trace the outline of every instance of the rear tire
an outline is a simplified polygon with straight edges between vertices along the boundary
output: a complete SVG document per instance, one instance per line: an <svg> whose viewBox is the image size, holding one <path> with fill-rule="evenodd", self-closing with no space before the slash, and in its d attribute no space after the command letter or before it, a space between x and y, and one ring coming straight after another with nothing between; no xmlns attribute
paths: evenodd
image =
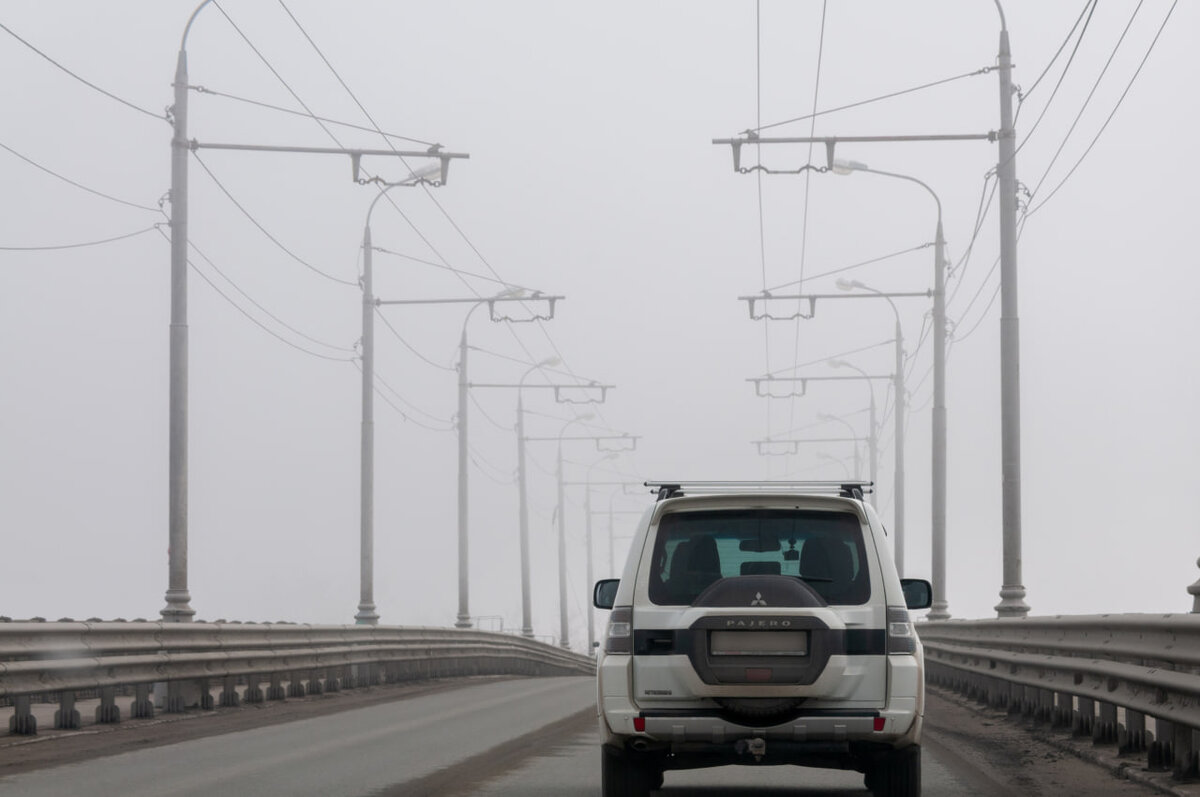
<svg viewBox="0 0 1200 797"><path fill-rule="evenodd" d="M921 797L921 754L919 745L913 745L905 748L893 751L867 772L864 779L866 785L875 797Z"/></svg>
<svg viewBox="0 0 1200 797"><path fill-rule="evenodd" d="M661 773L649 766L648 762L637 759L621 748L605 745L601 747L602 769L602 797L648 797L651 790L661 786Z"/></svg>

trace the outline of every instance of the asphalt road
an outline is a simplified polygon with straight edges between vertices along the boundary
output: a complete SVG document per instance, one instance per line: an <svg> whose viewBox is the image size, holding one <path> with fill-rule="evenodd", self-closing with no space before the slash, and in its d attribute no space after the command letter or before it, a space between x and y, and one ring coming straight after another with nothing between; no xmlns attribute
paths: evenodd
<svg viewBox="0 0 1200 797"><path fill-rule="evenodd" d="M206 795L392 797L483 795L490 797L595 797L599 792L599 759L594 711L594 686L591 678L511 679L475 684L324 715L24 772L0 778L0 797L47 797L68 794L132 797L188 797ZM984 795L998 797L1085 794L1109 797L1150 794L1146 789L1036 741L1015 724L935 694L930 697L923 763L926 796ZM748 797L784 794L817 797L868 795L858 773L783 767L735 767L667 773L662 795L700 795L704 797Z"/></svg>

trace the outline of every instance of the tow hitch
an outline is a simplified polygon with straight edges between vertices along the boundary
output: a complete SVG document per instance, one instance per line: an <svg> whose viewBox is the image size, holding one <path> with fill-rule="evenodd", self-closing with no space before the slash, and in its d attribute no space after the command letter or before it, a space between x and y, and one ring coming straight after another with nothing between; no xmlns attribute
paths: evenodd
<svg viewBox="0 0 1200 797"><path fill-rule="evenodd" d="M761 761L766 751L766 744L765 739L761 738L739 739L735 745L735 751L740 755L752 755L757 763Z"/></svg>

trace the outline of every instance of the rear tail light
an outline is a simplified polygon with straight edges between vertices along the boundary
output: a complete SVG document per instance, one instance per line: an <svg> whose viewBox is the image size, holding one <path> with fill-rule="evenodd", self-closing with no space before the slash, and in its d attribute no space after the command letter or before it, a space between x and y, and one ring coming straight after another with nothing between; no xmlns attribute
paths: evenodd
<svg viewBox="0 0 1200 797"><path fill-rule="evenodd" d="M605 634L604 651L609 654L632 654L632 607L626 606L613 608L610 614Z"/></svg>
<svg viewBox="0 0 1200 797"><path fill-rule="evenodd" d="M887 650L889 654L915 654L917 644L916 633L908 613L907 609L899 607L887 607Z"/></svg>

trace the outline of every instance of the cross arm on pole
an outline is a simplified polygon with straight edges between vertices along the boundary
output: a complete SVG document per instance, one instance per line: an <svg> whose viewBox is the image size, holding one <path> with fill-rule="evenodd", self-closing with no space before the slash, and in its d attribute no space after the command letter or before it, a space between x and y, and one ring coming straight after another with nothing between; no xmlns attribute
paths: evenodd
<svg viewBox="0 0 1200 797"><path fill-rule="evenodd" d="M866 379L891 380L895 375L861 375L780 377L772 375L748 378L744 381L754 383L757 395L761 397L780 398L801 397L806 395L808 381L858 381ZM773 383L779 383L800 384L800 391L787 394L771 393L769 385ZM764 383L768 385L765 393L763 387Z"/></svg>
<svg viewBox="0 0 1200 797"><path fill-rule="evenodd" d="M735 171L745 174L754 171L765 171L769 173L796 173L807 170L827 171L833 167L835 146L839 143L923 142L985 140L993 142L999 140L1000 135L996 130L983 133L955 134L894 135L860 136L792 137L761 137L752 132L736 138L712 138L713 145L731 145ZM744 167L741 163L741 150L744 145L785 144L804 144L820 143L825 145L827 166L815 167L810 164L795 170L789 170L785 172L774 172L759 165Z"/></svg>
<svg viewBox="0 0 1200 797"><path fill-rule="evenodd" d="M201 149L242 151L348 155L352 164L352 179L359 184L375 183L392 184L379 178L367 179L360 177L360 163L363 156L373 156L407 158L437 158L441 163L436 177L432 178L428 175L419 176L412 184L427 183L437 186L444 185L447 180L450 161L456 159L466 159L470 157L468 153L448 152L441 151L440 145L435 145L426 150L413 151L389 149L362 149L335 147L317 147L201 142L192 138L188 143L188 148L194 151ZM410 180L411 176L402 181Z"/></svg>
<svg viewBox="0 0 1200 797"><path fill-rule="evenodd" d="M854 294L850 293L796 294L775 294L765 291L758 294L739 296L738 300L747 302L751 320L794 320L798 318L809 319L815 317L815 307L818 299L886 298L920 297L931 298L935 295L931 289L921 292L875 292ZM807 314L800 309L790 315L776 315L766 311L755 314L755 303L760 301L764 303L771 300L796 301L799 305L806 301L809 305Z"/></svg>
<svg viewBox="0 0 1200 797"><path fill-rule="evenodd" d="M590 404L605 403L608 390L615 389L616 385L591 382L584 384L542 384L526 385L499 383L468 383L467 388L508 388L522 390L548 389L553 390L556 403L565 404ZM571 398L572 391L587 391L590 390L600 390L599 397Z"/></svg>

